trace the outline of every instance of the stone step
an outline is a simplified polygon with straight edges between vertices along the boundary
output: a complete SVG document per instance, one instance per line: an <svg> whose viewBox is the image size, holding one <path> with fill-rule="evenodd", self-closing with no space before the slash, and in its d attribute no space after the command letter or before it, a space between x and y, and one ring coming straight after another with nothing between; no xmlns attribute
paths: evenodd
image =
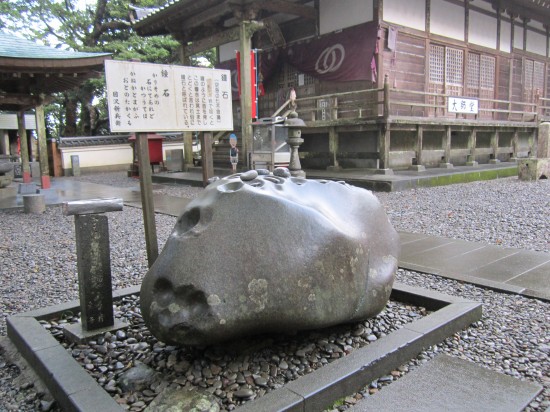
<svg viewBox="0 0 550 412"><path fill-rule="evenodd" d="M379 392L363 399L350 409L353 412L381 411L404 412L435 412L444 411L449 412L478 411L513 412L521 411L542 391L542 386L536 383L521 381L515 378L482 367L469 361L444 355L440 355L434 359L412 371Z"/></svg>

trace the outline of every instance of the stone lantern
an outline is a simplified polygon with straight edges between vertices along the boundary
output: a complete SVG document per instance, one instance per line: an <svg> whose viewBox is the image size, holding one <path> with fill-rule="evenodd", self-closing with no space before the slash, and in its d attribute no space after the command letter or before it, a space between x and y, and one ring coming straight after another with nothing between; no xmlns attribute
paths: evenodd
<svg viewBox="0 0 550 412"><path fill-rule="evenodd" d="M290 106L291 110L286 119L283 125L288 129L288 136L286 141L290 147L290 154L289 171L293 177L306 177L306 173L301 168L298 150L299 146L305 141L301 137L301 129L306 126L305 122L299 118L297 112L296 113L295 93L293 97L291 94L291 104Z"/></svg>

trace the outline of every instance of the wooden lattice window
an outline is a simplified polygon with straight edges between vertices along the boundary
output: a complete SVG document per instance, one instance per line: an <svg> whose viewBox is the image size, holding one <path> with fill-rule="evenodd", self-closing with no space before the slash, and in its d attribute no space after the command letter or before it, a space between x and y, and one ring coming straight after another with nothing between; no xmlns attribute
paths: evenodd
<svg viewBox="0 0 550 412"><path fill-rule="evenodd" d="M430 45L430 56L429 79L431 83L443 84L457 86L462 86L463 82L463 66L464 54L463 50L436 45Z"/></svg>
<svg viewBox="0 0 550 412"><path fill-rule="evenodd" d="M532 90L533 88L533 73L534 61L530 60L525 60L524 80L525 90Z"/></svg>
<svg viewBox="0 0 550 412"><path fill-rule="evenodd" d="M495 57L482 55L480 61L480 83L481 89L492 91L494 91L495 87L495 73L496 61Z"/></svg>
<svg viewBox="0 0 550 412"><path fill-rule="evenodd" d="M534 102L538 91L539 96L544 96L544 82L545 64L541 62L525 59L524 70L524 93L526 102Z"/></svg>
<svg viewBox="0 0 550 412"><path fill-rule="evenodd" d="M429 68L429 77L430 83L444 84L445 52L445 47L436 45L430 45Z"/></svg>
<svg viewBox="0 0 550 412"><path fill-rule="evenodd" d="M480 54L468 53L467 72L467 88L475 90L478 90L480 85Z"/></svg>
<svg viewBox="0 0 550 412"><path fill-rule="evenodd" d="M313 76L299 72L295 67L287 64L284 64L282 69L280 73L278 84L280 90L295 88L302 86L310 85L315 83L315 79ZM299 84L299 76L303 76L303 84Z"/></svg>
<svg viewBox="0 0 550 412"><path fill-rule="evenodd" d="M544 86L544 82L545 64L540 62L535 61L534 63L533 80L533 88L536 92L537 89L541 95L543 94Z"/></svg>
<svg viewBox="0 0 550 412"><path fill-rule="evenodd" d="M451 85L462 86L463 82L463 50L446 47L445 67L445 83Z"/></svg>

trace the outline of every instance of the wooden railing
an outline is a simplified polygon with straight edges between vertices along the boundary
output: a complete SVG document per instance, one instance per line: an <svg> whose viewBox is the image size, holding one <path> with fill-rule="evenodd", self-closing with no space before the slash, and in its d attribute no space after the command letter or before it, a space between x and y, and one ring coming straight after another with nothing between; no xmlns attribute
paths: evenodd
<svg viewBox="0 0 550 412"><path fill-rule="evenodd" d="M550 121L550 98L539 98L539 108L538 106L539 112L540 120Z"/></svg>
<svg viewBox="0 0 550 412"><path fill-rule="evenodd" d="M452 113L447 110L447 102L449 98L458 96L447 94L408 90L392 88L386 83L383 88L362 90L304 97L296 100L300 117L307 122L323 125L334 123L346 123L363 120L376 120L381 118L396 117L418 117L427 118L499 121L534 122L545 119L550 119L550 99L544 98L539 98L538 103L516 102L505 100L471 97L478 100L478 114L464 114Z"/></svg>

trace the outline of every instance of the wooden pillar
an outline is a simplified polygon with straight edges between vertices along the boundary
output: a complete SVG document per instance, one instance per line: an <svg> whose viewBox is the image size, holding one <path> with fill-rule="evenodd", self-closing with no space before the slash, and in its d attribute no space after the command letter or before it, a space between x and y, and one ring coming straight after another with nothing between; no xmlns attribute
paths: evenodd
<svg viewBox="0 0 550 412"><path fill-rule="evenodd" d="M518 131L519 130L515 129L513 134L512 143L512 151L513 149L512 158L509 160L513 161L517 160L518 155L519 143L519 138Z"/></svg>
<svg viewBox="0 0 550 412"><path fill-rule="evenodd" d="M49 189L51 186L50 182L49 169L47 146L46 135L45 121L44 110L44 106L41 104L35 108L36 116L36 122L38 141L38 146L40 169L41 179L41 183L42 189Z"/></svg>
<svg viewBox="0 0 550 412"><path fill-rule="evenodd" d="M152 183L149 152L148 137L146 133L136 133L136 142L137 148L140 179L140 186L145 235L148 264L149 268L153 265L158 256L158 245L156 227L154 205L152 190Z"/></svg>
<svg viewBox="0 0 550 412"><path fill-rule="evenodd" d="M183 133L184 155L184 160L185 170L188 170L189 167L193 166L193 133L187 131Z"/></svg>
<svg viewBox="0 0 550 412"><path fill-rule="evenodd" d="M453 164L450 162L451 158L451 126L445 126L445 131L443 135L442 144L442 148L444 152L444 156L440 165L441 168L453 168Z"/></svg>
<svg viewBox="0 0 550 412"><path fill-rule="evenodd" d="M469 166L477 166L478 164L479 163L475 160L476 152L476 142L477 132L475 128L472 128L468 137L468 147L470 151L470 153L468 156L466 165Z"/></svg>
<svg viewBox="0 0 550 412"><path fill-rule="evenodd" d="M491 134L491 139L492 157L489 162L492 164L494 164L501 162L498 158L499 137L499 132L500 131L496 130Z"/></svg>
<svg viewBox="0 0 550 412"><path fill-rule="evenodd" d="M29 159L28 142L25 123L25 114L23 110L17 112L18 126L18 132L20 140L21 160L22 164L23 182L25 183L29 183L32 181L31 176Z"/></svg>
<svg viewBox="0 0 550 412"><path fill-rule="evenodd" d="M212 140L212 134L209 132L202 132L201 135L201 151L202 167L203 187L206 187L208 184L208 179L214 176L213 165Z"/></svg>
<svg viewBox="0 0 550 412"><path fill-rule="evenodd" d="M247 168L250 168L249 161L249 152L252 146L252 137L253 135L251 121L252 123L252 115L251 94L252 90L251 77L251 62L250 58L251 48L251 37L254 31L250 29L251 22L243 20L240 24L240 64L241 94L240 98L241 116L241 149L243 153L243 160Z"/></svg>
<svg viewBox="0 0 550 412"><path fill-rule="evenodd" d="M537 136L538 128L534 128L532 132L530 133L528 141L529 145L529 157L536 158L537 156Z"/></svg>
<svg viewBox="0 0 550 412"><path fill-rule="evenodd" d="M416 159L411 166L411 170L421 171L425 171L425 166L423 166L422 152L423 150L423 126L417 124L417 130L415 148L415 157Z"/></svg>
<svg viewBox="0 0 550 412"><path fill-rule="evenodd" d="M188 131L184 131L183 134L184 160L184 170L186 170L193 165L193 132ZM186 49L181 43L178 49L179 55L180 60L183 66L191 66L190 56L186 53Z"/></svg>
<svg viewBox="0 0 550 412"><path fill-rule="evenodd" d="M379 129L379 165L377 173L382 174L393 174L389 166L390 139L390 128L388 124L383 124Z"/></svg>
<svg viewBox="0 0 550 412"><path fill-rule="evenodd" d="M335 170L339 170L340 168L337 157L339 149L339 136L337 132L335 127L329 127L329 151L331 156L332 166L329 166L329 169Z"/></svg>

